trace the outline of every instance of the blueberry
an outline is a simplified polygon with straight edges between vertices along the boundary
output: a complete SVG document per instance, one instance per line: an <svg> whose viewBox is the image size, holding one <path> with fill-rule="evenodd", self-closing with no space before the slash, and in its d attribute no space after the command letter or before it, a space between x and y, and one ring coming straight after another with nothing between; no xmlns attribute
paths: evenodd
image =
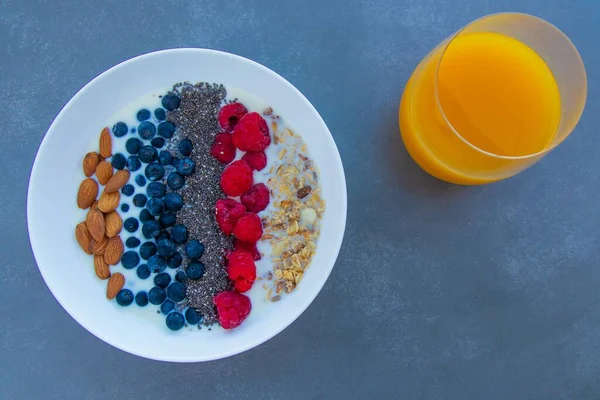
<svg viewBox="0 0 600 400"><path fill-rule="evenodd" d="M186 157L190 155L192 151L193 147L192 141L188 139L184 139L179 142L178 147L180 154Z"/></svg>
<svg viewBox="0 0 600 400"><path fill-rule="evenodd" d="M159 287L166 288L169 284L171 281L171 276L167 273L158 273L154 278L154 284Z"/></svg>
<svg viewBox="0 0 600 400"><path fill-rule="evenodd" d="M148 266L152 272L159 273L164 271L166 267L166 259L163 257L156 255L152 255L148 260Z"/></svg>
<svg viewBox="0 0 600 400"><path fill-rule="evenodd" d="M156 132L156 127L152 122L146 121L141 123L140 123L138 127L138 133L142 139L149 140L153 138L155 136Z"/></svg>
<svg viewBox="0 0 600 400"><path fill-rule="evenodd" d="M154 220L150 220L143 223L142 228L142 232L145 238L149 239L157 236L160 232L160 225L158 221Z"/></svg>
<svg viewBox="0 0 600 400"><path fill-rule="evenodd" d="M180 159L176 166L177 172L184 176L187 176L193 173L195 169L195 165L194 161L189 158L185 157L187 158Z"/></svg>
<svg viewBox="0 0 600 400"><path fill-rule="evenodd" d="M133 185L129 184L126 184L121 190L122 194L123 194L126 196L130 196L134 193L135 189Z"/></svg>
<svg viewBox="0 0 600 400"><path fill-rule="evenodd" d="M159 163L164 166L169 165L173 162L173 157L169 151L164 150L159 152L158 159Z"/></svg>
<svg viewBox="0 0 600 400"><path fill-rule="evenodd" d="M189 279L195 280L200 279L204 274L205 270L205 266L202 262L194 261L189 263L186 269L186 275L187 275Z"/></svg>
<svg viewBox="0 0 600 400"><path fill-rule="evenodd" d="M186 285L180 282L174 282L170 284L166 290L167 292L167 297L171 300L177 303L180 302L185 299L186 295Z"/></svg>
<svg viewBox="0 0 600 400"><path fill-rule="evenodd" d="M185 181L182 175L176 172L171 172L173 173L170 173L167 179L167 184L171 190L177 190L181 189L184 185Z"/></svg>
<svg viewBox="0 0 600 400"><path fill-rule="evenodd" d="M116 169L121 170L125 167L126 163L126 160L124 155L120 153L119 153L112 155L111 162L112 166Z"/></svg>
<svg viewBox="0 0 600 400"><path fill-rule="evenodd" d="M165 170L163 166L156 162L152 162L146 166L145 172L145 176L151 181L155 181L159 180L163 178L165 173Z"/></svg>
<svg viewBox="0 0 600 400"><path fill-rule="evenodd" d="M165 230L162 230L155 238L157 242L161 240L167 239L171 238L170 237L169 233Z"/></svg>
<svg viewBox="0 0 600 400"><path fill-rule="evenodd" d="M158 125L158 135L164 138L169 139L173 137L176 128L174 124L168 121L164 122L163 122Z"/></svg>
<svg viewBox="0 0 600 400"><path fill-rule="evenodd" d="M132 233L137 231L138 227L139 227L139 223L137 219L133 217L129 217L124 221L123 226L127 231Z"/></svg>
<svg viewBox="0 0 600 400"><path fill-rule="evenodd" d="M154 218L149 212L147 209L144 209L140 212L139 217L140 222L144 223L151 220L154 220Z"/></svg>
<svg viewBox="0 0 600 400"><path fill-rule="evenodd" d="M121 262L122 266L126 269L131 269L137 266L140 260L140 258L136 251L127 251L122 255L121 260Z"/></svg>
<svg viewBox="0 0 600 400"><path fill-rule="evenodd" d="M166 212L162 214L161 214L159 218L159 223L160 223L162 227L166 228L174 226L176 222L176 217L175 215L171 213Z"/></svg>
<svg viewBox="0 0 600 400"><path fill-rule="evenodd" d="M175 280L178 282L180 282L184 283L187 278L187 277L184 271L178 271L175 276Z"/></svg>
<svg viewBox="0 0 600 400"><path fill-rule="evenodd" d="M126 247L131 248L135 248L139 246L140 245L140 241L138 238L134 237L129 237L126 241L125 243Z"/></svg>
<svg viewBox="0 0 600 400"><path fill-rule="evenodd" d="M165 185L159 182L152 182L150 183L149 183L146 189L146 192L149 198L160 198L164 197L166 192L166 188Z"/></svg>
<svg viewBox="0 0 600 400"><path fill-rule="evenodd" d="M202 255L204 251L204 245L197 240L190 240L185 248L187 256L193 259L199 259Z"/></svg>
<svg viewBox="0 0 600 400"><path fill-rule="evenodd" d="M142 175L137 175L135 179L136 184L141 187L143 187L146 183L146 178Z"/></svg>
<svg viewBox="0 0 600 400"><path fill-rule="evenodd" d="M151 275L151 271L150 270L146 264L143 264L139 265L136 271L137 275L140 279L146 279Z"/></svg>
<svg viewBox="0 0 600 400"><path fill-rule="evenodd" d="M157 253L161 256L165 257L169 257L173 255L174 254L176 250L175 245L171 240L167 239L163 239L157 242Z"/></svg>
<svg viewBox="0 0 600 400"><path fill-rule="evenodd" d="M173 269L177 268L182 264L183 258L180 253L176 252L168 259L168 266ZM182 272L183 274L183 271L179 271Z"/></svg>
<svg viewBox="0 0 600 400"><path fill-rule="evenodd" d="M185 322L184 318L182 314L178 312L172 312L167 315L166 320L166 324L169 329L175 331L179 330L183 327Z"/></svg>
<svg viewBox="0 0 600 400"><path fill-rule="evenodd" d="M165 110L161 108L158 108L154 110L154 112L155 118L160 121L162 121L166 119L166 115Z"/></svg>
<svg viewBox="0 0 600 400"><path fill-rule="evenodd" d="M148 293L148 298L150 303L154 305L159 305L163 303L166 299L166 293L165 289L158 287L153 287Z"/></svg>
<svg viewBox="0 0 600 400"><path fill-rule="evenodd" d="M187 230L185 226L180 224L179 225L175 225L171 230L171 239L174 243L179 244L183 244L187 239Z"/></svg>
<svg viewBox="0 0 600 400"><path fill-rule="evenodd" d="M170 312L174 310L175 306L175 303L170 300L165 300L167 301L163 302L160 308L161 313L165 315L169 314Z"/></svg>
<svg viewBox="0 0 600 400"><path fill-rule="evenodd" d="M161 101L163 108L168 109L166 110L172 111L179 107L180 102L180 98L173 94L168 94L164 96L163 96Z"/></svg>
<svg viewBox="0 0 600 400"><path fill-rule="evenodd" d="M158 153L155 147L154 147L150 145L146 145L142 146L138 153L139 160L145 163L150 163L154 161L157 157Z"/></svg>
<svg viewBox="0 0 600 400"><path fill-rule="evenodd" d="M127 168L128 168L131 173L140 169L142 165L141 164L139 157L134 155L132 155L128 157L127 162Z"/></svg>
<svg viewBox="0 0 600 400"><path fill-rule="evenodd" d="M138 111L136 116L138 120L139 121L141 122L150 119L151 115L150 111L146 109L142 109Z"/></svg>
<svg viewBox="0 0 600 400"><path fill-rule="evenodd" d="M141 193L137 193L133 198L133 204L138 207L143 207L145 206L147 201L147 197L143 194Z"/></svg>
<svg viewBox="0 0 600 400"><path fill-rule="evenodd" d="M141 246L139 250L140 255L142 259L147 260L152 256L156 254L157 250L156 244L153 242L146 242L141 245Z"/></svg>
<svg viewBox="0 0 600 400"><path fill-rule="evenodd" d="M193 308L192 307L188 307L185 312L185 318L190 325L196 325L202 320L202 316Z"/></svg>
<svg viewBox="0 0 600 400"><path fill-rule="evenodd" d="M165 143L165 139L161 137L155 137L155 138L151 140L151 145L158 149L163 147Z"/></svg>
<svg viewBox="0 0 600 400"><path fill-rule="evenodd" d="M135 301L137 305L141 307L145 307L148 303L148 296L147 292L143 291L139 291L135 296ZM186 318L187 316L187 311L186 313Z"/></svg>
<svg viewBox="0 0 600 400"><path fill-rule="evenodd" d="M170 192L164 197L165 207L168 211L176 212L182 209L183 207L183 201L182 196L178 193L174 192Z"/></svg>
<svg viewBox="0 0 600 400"><path fill-rule="evenodd" d="M128 139L125 146L128 153L132 154L138 154L138 153L143 145L142 141L137 138L132 138Z"/></svg>
<svg viewBox="0 0 600 400"><path fill-rule="evenodd" d="M116 137L120 137L125 136L128 132L128 126L123 122L118 122L112 127L112 131L113 133Z"/></svg>
<svg viewBox="0 0 600 400"><path fill-rule="evenodd" d="M127 289L123 289L118 292L118 293L116 297L116 300L119 305L124 306L128 306L133 302L134 298L134 296L131 290Z"/></svg>
<svg viewBox="0 0 600 400"><path fill-rule="evenodd" d="M157 216L158 216L163 212L164 212L165 208L163 199L155 198L153 198L148 200L146 207L152 215Z"/></svg>
<svg viewBox="0 0 600 400"><path fill-rule="evenodd" d="M121 210L122 212L126 212L129 211L130 206L127 204L122 204L121 206Z"/></svg>

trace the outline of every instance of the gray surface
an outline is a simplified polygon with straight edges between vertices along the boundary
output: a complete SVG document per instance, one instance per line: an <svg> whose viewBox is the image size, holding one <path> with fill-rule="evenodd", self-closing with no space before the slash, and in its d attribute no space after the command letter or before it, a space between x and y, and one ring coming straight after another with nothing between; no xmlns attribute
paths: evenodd
<svg viewBox="0 0 600 400"><path fill-rule="evenodd" d="M599 141L600 1L535 0L522 7L518 0L375 0L271 2L230 0L218 6L208 1L95 1L83 6L79 1L46 1L0 0L0 117L2 124L0 235L0 322L0 399L58 399L157 398L161 396L230 399L386 398L479 399L600 398L600 204ZM293 325L264 345L234 358L205 364L176 365L149 361L121 352L93 337L67 315L45 286L33 260L24 223L27 178L37 148L52 119L79 88L107 68L130 57L154 50L184 46L216 48L247 56L279 72L299 88L319 110L336 139L348 176L349 214L346 236L336 268L318 299ZM587 111L575 134L537 166L513 179L486 187L462 188L440 183L421 172L405 153L397 129L397 107L404 84L419 59L445 36L479 15L506 10L529 12L554 22L576 42L587 65L589 84Z"/></svg>

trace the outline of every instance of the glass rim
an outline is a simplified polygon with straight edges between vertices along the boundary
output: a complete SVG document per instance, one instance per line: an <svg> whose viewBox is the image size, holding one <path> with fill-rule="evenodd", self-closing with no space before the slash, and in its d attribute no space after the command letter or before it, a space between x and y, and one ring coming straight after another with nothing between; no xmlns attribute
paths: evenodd
<svg viewBox="0 0 600 400"><path fill-rule="evenodd" d="M587 99L587 75L582 57L574 44L566 34L553 24L539 17L524 13L514 12L500 12L486 15L478 18L468 23L448 38L436 66L436 72L434 82L434 89L435 101L440 111L443 120L454 134L462 141L474 150L491 157L508 160L524 160L544 155L551 151L563 142L572 132L579 122L584 110ZM462 136L451 123L445 113L439 97L438 82L441 64L450 45L456 38L468 28L476 23L489 18L504 15L515 15L522 16L536 20L547 25L558 33L564 39L566 44L572 48L577 57L576 62L580 63L583 74L584 89L583 98L583 105L570 132L554 144L538 152L519 156L509 156L496 154L489 151L484 150L473 144Z"/></svg>

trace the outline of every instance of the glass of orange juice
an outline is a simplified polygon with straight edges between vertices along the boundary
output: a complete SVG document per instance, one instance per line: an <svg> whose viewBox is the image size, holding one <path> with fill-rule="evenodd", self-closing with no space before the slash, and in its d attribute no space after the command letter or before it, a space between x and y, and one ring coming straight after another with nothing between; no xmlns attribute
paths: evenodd
<svg viewBox="0 0 600 400"><path fill-rule="evenodd" d="M572 42L559 30L548 22L529 15L516 13L502 13L486 16L471 23L433 49L419 64L408 81L400 104L399 121L403 140L410 155L426 171L437 178L453 183L468 185L489 183L510 177L532 165L557 146L571 133L583 112L587 91L586 75L582 59Z"/></svg>

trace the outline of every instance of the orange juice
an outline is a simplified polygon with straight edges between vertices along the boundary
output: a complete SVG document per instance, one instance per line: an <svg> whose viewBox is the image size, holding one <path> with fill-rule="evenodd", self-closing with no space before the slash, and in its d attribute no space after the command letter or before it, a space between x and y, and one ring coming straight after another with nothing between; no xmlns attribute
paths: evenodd
<svg viewBox="0 0 600 400"><path fill-rule="evenodd" d="M402 100L399 114L402 137L411 156L424 170L441 179L460 184L477 184L497 181L518 172L515 157L528 156L545 150L552 144L561 116L561 101L558 86L551 70L540 56L524 43L503 34L488 32L461 33L451 41L442 43L421 62L407 84Z"/></svg>

